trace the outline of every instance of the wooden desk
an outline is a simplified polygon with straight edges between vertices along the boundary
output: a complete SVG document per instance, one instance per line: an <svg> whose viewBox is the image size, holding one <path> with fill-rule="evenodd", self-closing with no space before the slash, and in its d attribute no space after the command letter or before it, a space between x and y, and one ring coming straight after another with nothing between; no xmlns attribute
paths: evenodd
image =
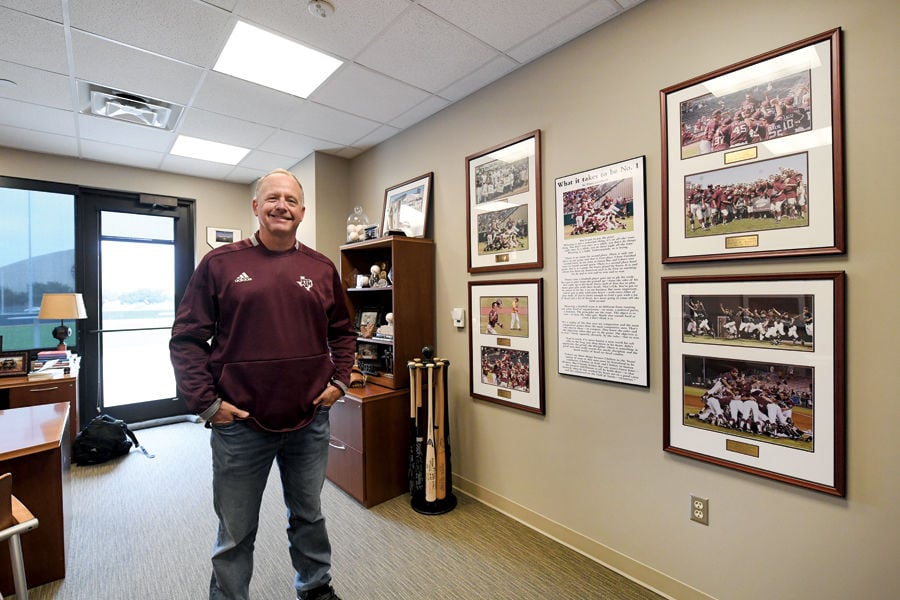
<svg viewBox="0 0 900 600"><path fill-rule="evenodd" d="M12 472L13 478L13 493L39 519L39 527L21 537L28 587L33 587L65 577L66 542L68 527L68 505L70 453L68 419L70 404L66 402L14 409L0 410L0 473ZM0 594L12 594L14 590L7 545L3 543L0 552Z"/></svg>
<svg viewBox="0 0 900 600"><path fill-rule="evenodd" d="M76 370L73 375L69 375L61 378L35 381L29 381L27 376L0 378L0 409L25 407L63 402L69 403L70 441L74 441L76 435L80 430L79 421L78 379Z"/></svg>

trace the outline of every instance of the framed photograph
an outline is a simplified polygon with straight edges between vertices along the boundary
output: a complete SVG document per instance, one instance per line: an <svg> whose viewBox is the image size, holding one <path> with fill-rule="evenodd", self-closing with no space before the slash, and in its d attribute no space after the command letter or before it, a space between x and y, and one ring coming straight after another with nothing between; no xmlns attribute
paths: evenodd
<svg viewBox="0 0 900 600"><path fill-rule="evenodd" d="M545 415L543 363L542 310L542 279L469 282L470 346L470 393L472 397L538 414Z"/></svg>
<svg viewBox="0 0 900 600"><path fill-rule="evenodd" d="M207 227L207 242L210 247L215 248L241 240L241 229L234 229L215 227Z"/></svg>
<svg viewBox="0 0 900 600"><path fill-rule="evenodd" d="M408 237L425 237L428 212L432 193L433 173L430 172L385 190L382 230L384 236L395 235L404 235Z"/></svg>
<svg viewBox="0 0 900 600"><path fill-rule="evenodd" d="M538 268L543 266L541 210L541 183L540 130L536 130L485 150L466 157L468 268L469 273Z"/></svg>
<svg viewBox="0 0 900 600"><path fill-rule="evenodd" d="M26 351L0 352L0 377L23 376L27 375L29 371L29 353Z"/></svg>
<svg viewBox="0 0 900 600"><path fill-rule="evenodd" d="M662 279L664 424L663 445L664 451L838 496L845 496L845 391L844 300L845 276L843 271L768 275L670 277Z"/></svg>
<svg viewBox="0 0 900 600"><path fill-rule="evenodd" d="M377 307L364 307L359 310L356 315L356 323L355 323L357 331L362 331L364 327L371 327L373 331L375 327L381 324L383 310Z"/></svg>
<svg viewBox="0 0 900 600"><path fill-rule="evenodd" d="M645 159L641 156L555 179L557 228L558 373L641 386L649 386L649 347L648 343Z"/></svg>
<svg viewBox="0 0 900 600"><path fill-rule="evenodd" d="M842 125L840 29L834 29L661 90L663 263L732 259L845 253L844 192Z"/></svg>

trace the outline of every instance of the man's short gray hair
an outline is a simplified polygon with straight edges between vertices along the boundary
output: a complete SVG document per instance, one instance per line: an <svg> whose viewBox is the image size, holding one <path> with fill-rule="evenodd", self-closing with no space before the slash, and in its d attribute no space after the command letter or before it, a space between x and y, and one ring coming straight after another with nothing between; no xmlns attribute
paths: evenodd
<svg viewBox="0 0 900 600"><path fill-rule="evenodd" d="M258 179L254 191L253 198L256 199L262 182L269 176L277 174L283 174L292 177L300 189L302 194L303 188L296 175L292 172L286 169L281 168L277 168L264 175ZM301 206L305 204L305 200L303 199L301 193Z"/></svg>

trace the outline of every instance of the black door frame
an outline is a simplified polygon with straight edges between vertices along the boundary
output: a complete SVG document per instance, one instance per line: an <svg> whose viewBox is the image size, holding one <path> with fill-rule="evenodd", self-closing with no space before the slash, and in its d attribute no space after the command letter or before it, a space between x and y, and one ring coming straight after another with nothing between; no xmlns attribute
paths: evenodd
<svg viewBox="0 0 900 600"><path fill-rule="evenodd" d="M174 207L153 203L141 203L141 194L81 187L76 204L76 249L77 263L81 265L78 277L88 315L87 319L78 322L79 340L83 357L80 379L79 415L82 423L87 423L98 414L98 406L107 414L131 422L142 421L188 413L183 400L176 397L108 408L102 406L102 362L100 356L100 241L100 211L107 211L175 217L175 243L177 250L175 254L175 307L179 304L194 269L195 239L195 203L194 199L172 198ZM138 370L134 385L140 384Z"/></svg>

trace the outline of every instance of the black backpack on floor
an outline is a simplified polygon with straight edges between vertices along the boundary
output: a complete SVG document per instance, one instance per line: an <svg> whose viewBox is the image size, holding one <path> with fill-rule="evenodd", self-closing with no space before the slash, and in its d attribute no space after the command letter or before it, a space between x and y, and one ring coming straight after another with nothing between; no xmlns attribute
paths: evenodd
<svg viewBox="0 0 900 600"><path fill-rule="evenodd" d="M73 446L72 460L75 464L82 465L99 464L129 453L132 447L141 448L135 435L125 422L104 414L96 417L81 431L77 434Z"/></svg>

